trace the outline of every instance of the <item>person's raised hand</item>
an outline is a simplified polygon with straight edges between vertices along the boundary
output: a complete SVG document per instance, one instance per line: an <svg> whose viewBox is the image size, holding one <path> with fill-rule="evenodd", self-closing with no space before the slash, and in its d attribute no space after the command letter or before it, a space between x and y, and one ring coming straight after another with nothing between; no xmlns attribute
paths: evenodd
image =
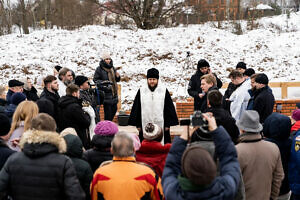
<svg viewBox="0 0 300 200"><path fill-rule="evenodd" d="M210 132L211 130L211 132L217 129L217 126L215 118L212 113L208 112L209 113L204 113L203 116L207 121L208 123L208 128Z"/></svg>

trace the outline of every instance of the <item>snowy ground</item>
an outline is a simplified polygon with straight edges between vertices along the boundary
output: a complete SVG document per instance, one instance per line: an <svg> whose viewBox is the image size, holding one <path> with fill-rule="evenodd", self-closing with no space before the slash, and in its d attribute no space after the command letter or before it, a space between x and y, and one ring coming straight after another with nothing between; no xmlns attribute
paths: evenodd
<svg viewBox="0 0 300 200"><path fill-rule="evenodd" d="M122 76L122 92L123 110L129 108L137 90L145 81L146 70L154 66L160 70L161 80L166 84L174 99L180 99L187 96L186 88L189 79L196 69L196 64L199 59L204 58L208 60L212 69L225 83L228 75L227 69L235 66L238 61L245 61L249 67L253 67L256 71L266 73L272 82L281 81L300 81L300 12L292 13L289 19L284 15L268 18L264 18L259 21L259 29L246 32L245 27L246 22L242 22L243 35L236 35L227 29L216 29L209 23L202 25L189 25L188 27L166 28L151 30L125 30L115 27L87 26L75 31L57 30L45 30L35 31L28 35L13 34L0 37L0 73L2 84L7 84L8 79L29 76L35 80L53 73L52 69L56 64L73 69L78 75L82 74L91 77L99 63L101 52L105 50L111 50L115 67L119 68L119 72ZM191 65L185 65L187 51L191 51Z"/></svg>

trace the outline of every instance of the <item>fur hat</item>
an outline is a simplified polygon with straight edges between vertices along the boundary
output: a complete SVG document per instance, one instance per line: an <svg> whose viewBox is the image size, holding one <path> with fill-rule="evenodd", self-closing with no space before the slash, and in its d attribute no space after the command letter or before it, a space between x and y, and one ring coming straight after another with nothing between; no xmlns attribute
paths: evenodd
<svg viewBox="0 0 300 200"><path fill-rule="evenodd" d="M149 123L143 128L143 137L147 140L151 140L149 141L154 140L160 138L158 137L162 138L163 132L161 128L156 124L150 123Z"/></svg>
<svg viewBox="0 0 300 200"><path fill-rule="evenodd" d="M236 124L240 130L243 130L247 132L255 133L259 133L263 128L262 124L260 122L259 115L257 111L253 110L248 110L244 111L239 121L236 122Z"/></svg>
<svg viewBox="0 0 300 200"><path fill-rule="evenodd" d="M79 75L77 76L76 76L75 80L75 84L79 86L80 88L81 85L87 81L88 81L88 78L85 76Z"/></svg>
<svg viewBox="0 0 300 200"><path fill-rule="evenodd" d="M4 136L8 134L10 130L11 126L9 119L6 115L2 114L0 114L0 136Z"/></svg>
<svg viewBox="0 0 300 200"><path fill-rule="evenodd" d="M20 92L16 92L18 93L14 93L11 97L11 103L15 105L19 105L19 103L20 103L25 100L26 100L26 95Z"/></svg>
<svg viewBox="0 0 300 200"><path fill-rule="evenodd" d="M262 73L261 73L257 75L255 79L255 82L258 83L268 85L269 80L266 74Z"/></svg>
<svg viewBox="0 0 300 200"><path fill-rule="evenodd" d="M217 173L217 168L215 163L210 153L200 146L198 145L192 145L188 147L187 147L182 156L181 161L181 170L184 176L188 178L191 182L197 185L207 185L211 183L215 178Z"/></svg>
<svg viewBox="0 0 300 200"><path fill-rule="evenodd" d="M291 115L292 119L294 119L295 121L299 121L300 119L300 109L297 109L292 112L292 117Z"/></svg>
<svg viewBox="0 0 300 200"><path fill-rule="evenodd" d="M239 62L236 66L236 69L241 68L241 69L245 69L246 70L247 69L246 65L247 64L243 62Z"/></svg>
<svg viewBox="0 0 300 200"><path fill-rule="evenodd" d="M102 53L101 57L103 60L107 59L111 59L111 56L109 52L105 51L103 52Z"/></svg>
<svg viewBox="0 0 300 200"><path fill-rule="evenodd" d="M104 120L105 121L101 121L98 123L97 124L94 130L94 133L97 135L108 136L112 136L116 134L119 130L118 131L118 126L113 122L112 121Z"/></svg>
<svg viewBox="0 0 300 200"><path fill-rule="evenodd" d="M154 78L159 79L159 72L156 68L152 68L148 70L147 73L147 79L150 78Z"/></svg>
<svg viewBox="0 0 300 200"><path fill-rule="evenodd" d="M204 67L210 67L209 63L204 59L201 59L198 61L197 68L199 70Z"/></svg>
<svg viewBox="0 0 300 200"><path fill-rule="evenodd" d="M22 86L24 85L24 83L15 79L11 79L13 80L9 80L8 85L9 87Z"/></svg>

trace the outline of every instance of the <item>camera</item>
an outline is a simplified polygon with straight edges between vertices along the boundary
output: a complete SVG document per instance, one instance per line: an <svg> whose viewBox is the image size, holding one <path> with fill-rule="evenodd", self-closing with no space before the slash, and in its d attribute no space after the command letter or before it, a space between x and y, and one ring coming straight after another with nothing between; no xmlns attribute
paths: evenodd
<svg viewBox="0 0 300 200"><path fill-rule="evenodd" d="M204 132L208 132L208 124L207 120L203 117L203 115L201 111L194 111L194 112L190 117L189 119L181 119L180 121L180 125L183 126L192 125L194 127L198 127Z"/></svg>

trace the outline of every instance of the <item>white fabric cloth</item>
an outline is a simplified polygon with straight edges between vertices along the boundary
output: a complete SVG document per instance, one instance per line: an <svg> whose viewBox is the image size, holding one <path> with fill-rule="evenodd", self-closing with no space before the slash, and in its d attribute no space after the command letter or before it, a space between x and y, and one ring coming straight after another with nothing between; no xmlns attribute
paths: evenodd
<svg viewBox="0 0 300 200"><path fill-rule="evenodd" d="M229 99L231 102L230 107L230 111L233 118L237 121L239 120L243 113L246 109L250 98L250 94L248 92L249 89L251 89L251 80L249 79L245 81L244 81L241 86L238 87L232 94Z"/></svg>
<svg viewBox="0 0 300 200"><path fill-rule="evenodd" d="M95 134L94 131L94 130L96 126L95 119L95 113L94 109L90 106L86 107L82 107L83 111L84 111L89 115L91 120L89 128L89 132L90 138L91 140Z"/></svg>
<svg viewBox="0 0 300 200"><path fill-rule="evenodd" d="M59 79L58 78L58 82L59 88L58 93L60 96L61 97L66 95L66 90L67 86Z"/></svg>
<svg viewBox="0 0 300 200"><path fill-rule="evenodd" d="M145 126L149 123L157 124L157 125L163 129L164 129L164 104L165 100L166 88L161 82L159 82L157 88L152 92L149 88L147 82L146 83L146 84L140 88L141 107L142 125L143 130ZM160 143L164 144L164 137Z"/></svg>

